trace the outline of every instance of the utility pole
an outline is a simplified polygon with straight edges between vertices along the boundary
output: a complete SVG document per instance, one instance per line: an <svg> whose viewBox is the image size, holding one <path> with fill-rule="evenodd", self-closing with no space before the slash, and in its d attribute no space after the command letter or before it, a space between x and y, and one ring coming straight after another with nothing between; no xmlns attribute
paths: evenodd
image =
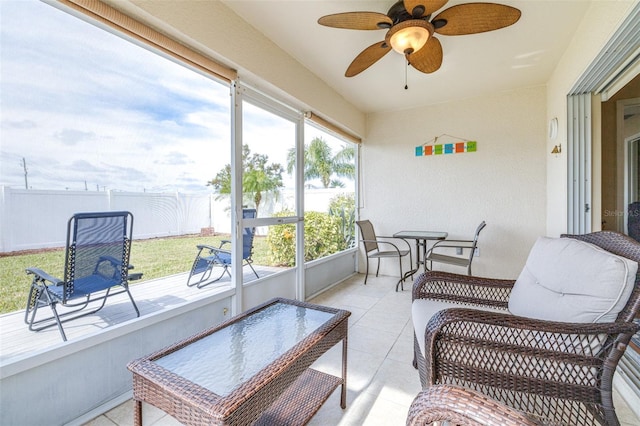
<svg viewBox="0 0 640 426"><path fill-rule="evenodd" d="M23 156L22 160L24 172L25 185L25 189L28 189L28 180L27 178L28 172L26 164L26 160Z"/></svg>

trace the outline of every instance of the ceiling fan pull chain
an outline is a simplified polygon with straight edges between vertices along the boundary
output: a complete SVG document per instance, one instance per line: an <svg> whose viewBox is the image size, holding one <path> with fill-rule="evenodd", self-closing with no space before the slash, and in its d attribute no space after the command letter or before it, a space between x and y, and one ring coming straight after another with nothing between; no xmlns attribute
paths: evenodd
<svg viewBox="0 0 640 426"><path fill-rule="evenodd" d="M408 88L407 77L409 62L407 59L405 67L405 85L404 89L407 90Z"/></svg>

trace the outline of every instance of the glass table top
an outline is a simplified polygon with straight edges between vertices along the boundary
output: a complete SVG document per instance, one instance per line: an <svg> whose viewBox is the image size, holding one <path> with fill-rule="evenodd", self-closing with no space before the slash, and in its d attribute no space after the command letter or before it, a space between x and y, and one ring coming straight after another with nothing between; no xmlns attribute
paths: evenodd
<svg viewBox="0 0 640 426"><path fill-rule="evenodd" d="M256 374L332 318L335 314L314 309L283 303L275 303L192 343L172 353L157 359L155 363L174 373L223 397Z"/></svg>
<svg viewBox="0 0 640 426"><path fill-rule="evenodd" d="M402 238L425 239L446 239L448 235L448 232L428 231L401 231L392 235L395 237Z"/></svg>

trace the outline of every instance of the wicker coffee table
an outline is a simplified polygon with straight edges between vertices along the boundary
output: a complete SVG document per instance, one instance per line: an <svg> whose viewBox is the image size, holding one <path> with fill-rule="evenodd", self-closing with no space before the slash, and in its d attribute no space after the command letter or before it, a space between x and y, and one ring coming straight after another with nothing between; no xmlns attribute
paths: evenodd
<svg viewBox="0 0 640 426"><path fill-rule="evenodd" d="M261 424L266 425L302 425L307 423L336 388L341 385L341 407L346 408L347 334L350 312L281 298L272 300L233 318L226 322L129 364L128 368L133 374L133 398L135 402L135 425L142 425L142 401L146 402L166 412L182 423L190 425L214 424L231 425ZM312 363L342 339L342 377L337 377L309 368Z"/></svg>

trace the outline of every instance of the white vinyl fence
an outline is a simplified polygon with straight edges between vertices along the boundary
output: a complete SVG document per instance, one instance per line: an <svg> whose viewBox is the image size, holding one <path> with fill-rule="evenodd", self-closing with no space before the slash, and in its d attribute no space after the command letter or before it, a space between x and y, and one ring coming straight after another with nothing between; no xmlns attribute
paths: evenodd
<svg viewBox="0 0 640 426"><path fill-rule="evenodd" d="M94 191L27 190L0 186L0 253L54 247L63 247L66 242L66 229L69 218L74 214L80 212L111 211L125 210L131 212L134 217L133 239L142 239L200 233L203 228L214 228L216 233L229 233L231 224L228 199L218 200L216 194L154 193L141 193L110 191ZM338 188L307 191L305 195L306 210L325 211L331 198L345 191ZM292 191L284 191L277 197L265 197L260 207L261 216L286 209L293 209L294 197Z"/></svg>

